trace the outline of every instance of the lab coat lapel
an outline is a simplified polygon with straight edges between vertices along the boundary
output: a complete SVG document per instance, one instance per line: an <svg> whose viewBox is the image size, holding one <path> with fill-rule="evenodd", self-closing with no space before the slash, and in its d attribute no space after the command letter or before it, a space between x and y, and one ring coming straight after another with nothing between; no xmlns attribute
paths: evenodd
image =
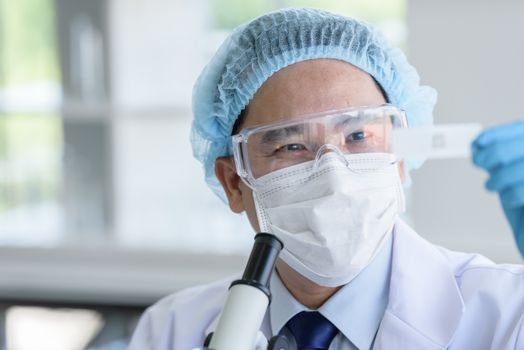
<svg viewBox="0 0 524 350"><path fill-rule="evenodd" d="M446 349L450 343L464 311L464 304L454 275L449 265L437 248L417 235L411 228L399 220L396 225L393 234L393 245L392 266L389 299L385 314L378 331L375 341L374 349Z"/></svg>
<svg viewBox="0 0 524 350"><path fill-rule="evenodd" d="M221 313L219 313L212 321L206 329L204 333L206 338L211 333L213 333L216 329Z"/></svg>

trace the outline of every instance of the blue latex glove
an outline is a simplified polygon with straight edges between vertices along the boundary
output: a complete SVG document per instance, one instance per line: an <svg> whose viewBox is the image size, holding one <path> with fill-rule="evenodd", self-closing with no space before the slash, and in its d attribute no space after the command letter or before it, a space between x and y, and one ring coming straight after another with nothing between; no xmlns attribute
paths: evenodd
<svg viewBox="0 0 524 350"><path fill-rule="evenodd" d="M512 123L499 126L485 131L480 134L472 144L473 162L478 166L486 170L489 174L489 178L486 183L486 187L489 191L498 192L503 209L513 231L516 242L522 256L524 257L524 121L519 121Z"/></svg>

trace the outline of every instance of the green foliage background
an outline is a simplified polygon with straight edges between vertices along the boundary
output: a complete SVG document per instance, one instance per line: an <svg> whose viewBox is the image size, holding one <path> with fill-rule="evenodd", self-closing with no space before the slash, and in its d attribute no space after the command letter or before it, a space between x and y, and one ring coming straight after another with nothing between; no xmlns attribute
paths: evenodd
<svg viewBox="0 0 524 350"><path fill-rule="evenodd" d="M55 113L40 113L36 114L16 113L6 113L0 107L0 212L23 205L50 200L55 200L59 194L60 182L60 169L54 166L36 163L30 171L20 175L12 165L21 160L31 162L45 154L50 159L59 159L63 144L61 118ZM58 61L53 0L0 0L0 90L40 82L58 82L60 78Z"/></svg>
<svg viewBox="0 0 524 350"><path fill-rule="evenodd" d="M0 65L2 69L0 73L0 84L7 86L17 85L33 81L57 81L59 77L59 71L57 57L54 20L54 0L0 0Z"/></svg>

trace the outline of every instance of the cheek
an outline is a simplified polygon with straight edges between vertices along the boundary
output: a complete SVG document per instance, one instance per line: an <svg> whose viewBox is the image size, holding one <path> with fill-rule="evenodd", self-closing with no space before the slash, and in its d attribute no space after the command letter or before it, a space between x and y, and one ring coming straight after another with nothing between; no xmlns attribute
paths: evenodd
<svg viewBox="0 0 524 350"><path fill-rule="evenodd" d="M247 215L251 225L253 227L254 231L259 232L259 228L257 216L253 197L252 190L248 187L242 182L239 187L240 187L242 194L242 200L244 205L245 211Z"/></svg>

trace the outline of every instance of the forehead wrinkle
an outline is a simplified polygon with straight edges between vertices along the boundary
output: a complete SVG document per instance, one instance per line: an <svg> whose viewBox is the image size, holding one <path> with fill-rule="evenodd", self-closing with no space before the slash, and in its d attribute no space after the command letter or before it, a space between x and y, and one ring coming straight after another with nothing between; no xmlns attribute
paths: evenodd
<svg viewBox="0 0 524 350"><path fill-rule="evenodd" d="M262 143L269 143L281 140L292 135L303 134L304 130L304 125L293 125L285 127L282 128L269 130L263 133L261 140Z"/></svg>

